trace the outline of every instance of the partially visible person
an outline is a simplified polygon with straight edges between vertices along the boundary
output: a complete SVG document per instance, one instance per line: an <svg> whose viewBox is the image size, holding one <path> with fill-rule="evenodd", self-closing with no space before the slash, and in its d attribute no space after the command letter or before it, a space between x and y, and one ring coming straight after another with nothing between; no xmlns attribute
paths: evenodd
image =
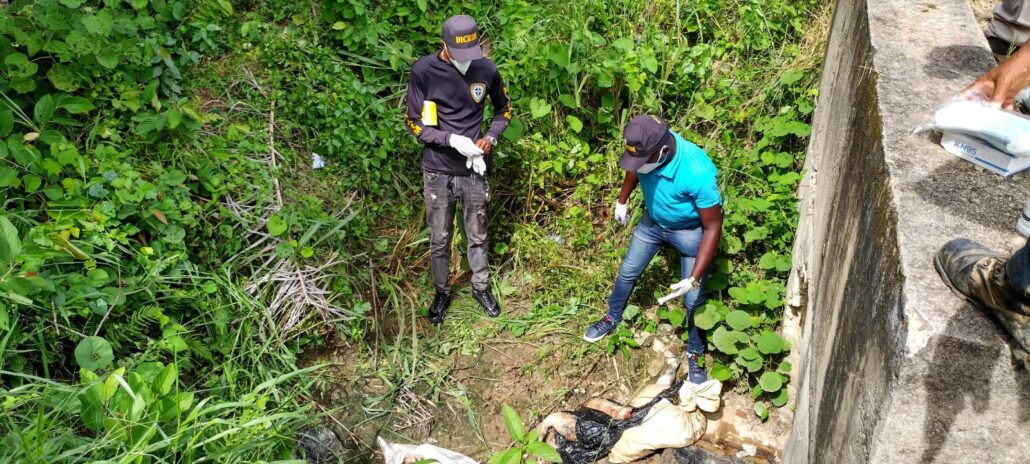
<svg viewBox="0 0 1030 464"><path fill-rule="evenodd" d="M1013 100L1020 91L1030 85L1030 47L1025 47L1020 49L1009 58L977 79L964 90L963 94L969 94L977 92L982 92L994 106L998 106L1008 109L1013 109Z"/></svg>
<svg viewBox="0 0 1030 464"><path fill-rule="evenodd" d="M472 271L472 295L490 317L498 317L500 309L489 288L487 213L489 195L487 177L492 164L490 154L511 119L510 100L496 65L483 55L477 24L472 17L460 15L448 18L442 27L443 43L442 49L419 59L412 67L406 98L408 129L425 145L422 156L422 164L427 222L430 229L430 265L435 295L428 312L429 319L435 323L442 322L451 300L451 289L448 283L450 248L454 225L456 202L461 204L467 242L468 261ZM492 101L494 112L489 128L483 132L483 117L487 96Z"/></svg>
<svg viewBox="0 0 1030 464"><path fill-rule="evenodd" d="M1004 0L993 8L991 20L985 32L985 36L996 59L1000 62L1020 48L1030 37L1030 0Z"/></svg>
<svg viewBox="0 0 1030 464"><path fill-rule="evenodd" d="M608 313L585 331L584 339L589 342L596 342L613 331L621 321L626 304L639 276L657 253L665 245L671 245L680 255L680 281L671 286L677 296L682 295L688 323L687 361L689 381L698 385L707 379L707 374L699 365L698 358L703 355L707 344L704 331L694 324L694 311L705 303L703 288L721 236L723 218L715 165L702 149L669 129L668 123L656 116L642 115L632 119L624 128L625 150L619 161L619 166L627 171L615 208L615 219L622 224L628 223L627 200L633 189L640 184L646 209L634 231L631 242L620 267L608 304Z"/></svg>
<svg viewBox="0 0 1030 464"><path fill-rule="evenodd" d="M1004 328L1011 334L1017 345L1013 352L1030 368L1030 241L1010 256L995 252L978 243L963 238L950 241L941 248L935 257L935 268L947 286L961 298L995 316ZM1011 109L1013 98L1023 89L1030 85L1030 47L1023 47L1010 58L986 73L965 89L964 93L983 92L994 105Z"/></svg>

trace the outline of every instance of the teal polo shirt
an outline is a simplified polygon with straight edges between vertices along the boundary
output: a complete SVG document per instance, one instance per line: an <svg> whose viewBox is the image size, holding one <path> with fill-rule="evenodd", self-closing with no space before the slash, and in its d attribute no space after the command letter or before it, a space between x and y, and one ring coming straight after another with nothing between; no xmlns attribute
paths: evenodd
<svg viewBox="0 0 1030 464"><path fill-rule="evenodd" d="M701 225L699 210L719 205L722 201L717 182L717 169L711 160L701 148L672 131L676 144L676 155L665 165L647 174L637 173L648 214L660 226L667 229L682 229L695 228Z"/></svg>

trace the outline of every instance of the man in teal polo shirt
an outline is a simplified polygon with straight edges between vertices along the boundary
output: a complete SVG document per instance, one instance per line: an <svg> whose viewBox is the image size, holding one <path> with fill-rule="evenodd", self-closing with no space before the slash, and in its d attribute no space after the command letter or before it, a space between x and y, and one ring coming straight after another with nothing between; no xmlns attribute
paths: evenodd
<svg viewBox="0 0 1030 464"><path fill-rule="evenodd" d="M615 209L615 219L624 225L628 220L627 199L638 182L643 193L646 210L635 230L609 298L607 314L588 328L583 336L586 341L595 342L611 332L621 320L628 299L640 274L664 244L670 245L680 253L681 280L671 287L675 296L682 296L687 312L689 338L687 344L688 378L693 383L703 383L708 375L698 364L698 359L704 352L707 343L704 331L697 328L693 319L694 311L704 303L703 287L720 239L722 226L721 196L717 184L717 169L703 150L670 130L667 123L657 116L641 115L632 119L624 129L626 149L618 164L627 171Z"/></svg>

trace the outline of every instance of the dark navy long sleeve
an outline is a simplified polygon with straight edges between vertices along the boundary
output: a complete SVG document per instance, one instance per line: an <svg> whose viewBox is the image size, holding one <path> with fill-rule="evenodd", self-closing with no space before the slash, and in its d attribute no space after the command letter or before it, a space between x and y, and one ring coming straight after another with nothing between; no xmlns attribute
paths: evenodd
<svg viewBox="0 0 1030 464"><path fill-rule="evenodd" d="M472 171L466 167L466 158L447 144L450 133L461 135L476 141L483 136L483 120L486 97L489 97L494 107L494 114L487 134L498 140L511 118L511 109L507 91L494 63L486 58L473 61L464 76L451 64L443 61L437 53L423 57L414 64L409 81L406 100L407 113L406 122L409 129L424 145L422 165L426 171L456 175L467 175ZM423 104L427 101L435 102L437 109L437 126L425 126L421 120ZM492 164L489 155L487 161L488 166Z"/></svg>

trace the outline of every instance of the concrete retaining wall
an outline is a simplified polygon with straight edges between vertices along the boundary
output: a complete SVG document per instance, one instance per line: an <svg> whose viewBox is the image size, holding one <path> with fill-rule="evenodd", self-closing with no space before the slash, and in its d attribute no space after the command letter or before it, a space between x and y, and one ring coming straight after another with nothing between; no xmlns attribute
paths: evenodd
<svg viewBox="0 0 1030 464"><path fill-rule="evenodd" d="M994 64L967 0L922 1L900 0L839 0L835 8L801 194L801 215L795 251L790 300L803 328L798 369L795 426L783 459L789 463L940 462L1028 462L1030 454L1030 377L1015 368L1004 331L988 316L955 298L940 280L932 266L932 255L947 240L965 235L1003 252L1022 244L1012 228L1030 188L1027 174L1007 180L950 156L928 137L909 134L935 107Z"/></svg>

